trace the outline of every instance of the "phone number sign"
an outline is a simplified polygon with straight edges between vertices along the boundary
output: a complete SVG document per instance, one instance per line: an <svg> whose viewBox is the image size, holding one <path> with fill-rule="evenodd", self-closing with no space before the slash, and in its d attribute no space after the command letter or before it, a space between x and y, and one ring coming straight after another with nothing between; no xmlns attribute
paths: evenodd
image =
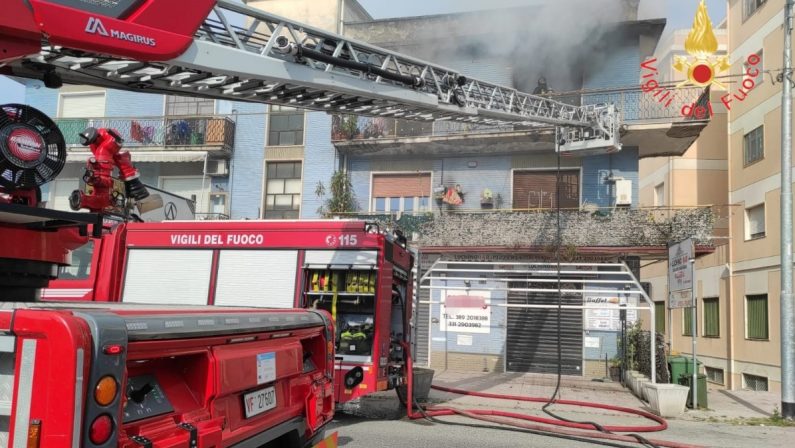
<svg viewBox="0 0 795 448"><path fill-rule="evenodd" d="M447 290L440 311L440 330L444 331L464 333L490 333L491 307L489 306L490 292L486 291Z"/></svg>

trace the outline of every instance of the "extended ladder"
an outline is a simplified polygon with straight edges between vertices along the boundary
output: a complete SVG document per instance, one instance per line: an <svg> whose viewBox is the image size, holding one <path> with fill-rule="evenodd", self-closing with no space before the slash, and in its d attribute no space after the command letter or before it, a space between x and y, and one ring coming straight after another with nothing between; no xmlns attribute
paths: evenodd
<svg viewBox="0 0 795 448"><path fill-rule="evenodd" d="M554 126L560 128L560 150L572 153L614 152L620 149L618 112L613 105L574 106L468 77L456 71L328 32L227 0L219 1L195 33L193 41L185 52L172 60L161 62L142 61L50 45L44 42L41 53L10 64L15 76L41 78L43 73L56 74L68 83L99 85L111 88L284 105L321 111L417 120L450 120L488 125ZM92 17L87 24L77 24L88 33L109 33L101 23L103 17Z"/></svg>

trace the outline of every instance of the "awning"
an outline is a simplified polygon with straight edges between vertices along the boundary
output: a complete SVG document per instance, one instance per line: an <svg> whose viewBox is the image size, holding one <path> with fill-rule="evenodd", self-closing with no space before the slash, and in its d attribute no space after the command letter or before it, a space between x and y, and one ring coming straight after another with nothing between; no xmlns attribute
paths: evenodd
<svg viewBox="0 0 795 448"><path fill-rule="evenodd" d="M203 162L207 155L207 151L143 151L133 150L131 152L133 163L148 162ZM91 153L87 152L69 151L67 157L67 162L83 162L87 161Z"/></svg>

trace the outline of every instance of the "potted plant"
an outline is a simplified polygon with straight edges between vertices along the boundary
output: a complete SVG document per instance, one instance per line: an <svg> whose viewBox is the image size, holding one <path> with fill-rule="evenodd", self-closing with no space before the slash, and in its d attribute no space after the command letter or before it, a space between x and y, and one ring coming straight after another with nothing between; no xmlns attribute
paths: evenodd
<svg viewBox="0 0 795 448"><path fill-rule="evenodd" d="M615 382L621 382L621 366L622 360L616 355L610 362L609 369L610 379Z"/></svg>

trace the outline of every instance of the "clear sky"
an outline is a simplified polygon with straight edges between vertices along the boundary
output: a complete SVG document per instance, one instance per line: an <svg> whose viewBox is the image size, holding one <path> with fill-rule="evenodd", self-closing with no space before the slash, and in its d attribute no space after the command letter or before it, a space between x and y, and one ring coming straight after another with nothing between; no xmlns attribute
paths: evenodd
<svg viewBox="0 0 795 448"><path fill-rule="evenodd" d="M486 8L492 8L511 7L536 4L546 1L555 1L566 2L566 0L410 0L388 1L382 0L359 0L374 18L400 17L479 10ZM668 19L667 30L685 28L690 28L699 0L641 0L640 14L645 18L659 18L664 17ZM21 84L0 76L0 104L24 101L24 90ZM713 24L717 26L719 22L723 20L726 14L726 0L707 0L707 4Z"/></svg>

